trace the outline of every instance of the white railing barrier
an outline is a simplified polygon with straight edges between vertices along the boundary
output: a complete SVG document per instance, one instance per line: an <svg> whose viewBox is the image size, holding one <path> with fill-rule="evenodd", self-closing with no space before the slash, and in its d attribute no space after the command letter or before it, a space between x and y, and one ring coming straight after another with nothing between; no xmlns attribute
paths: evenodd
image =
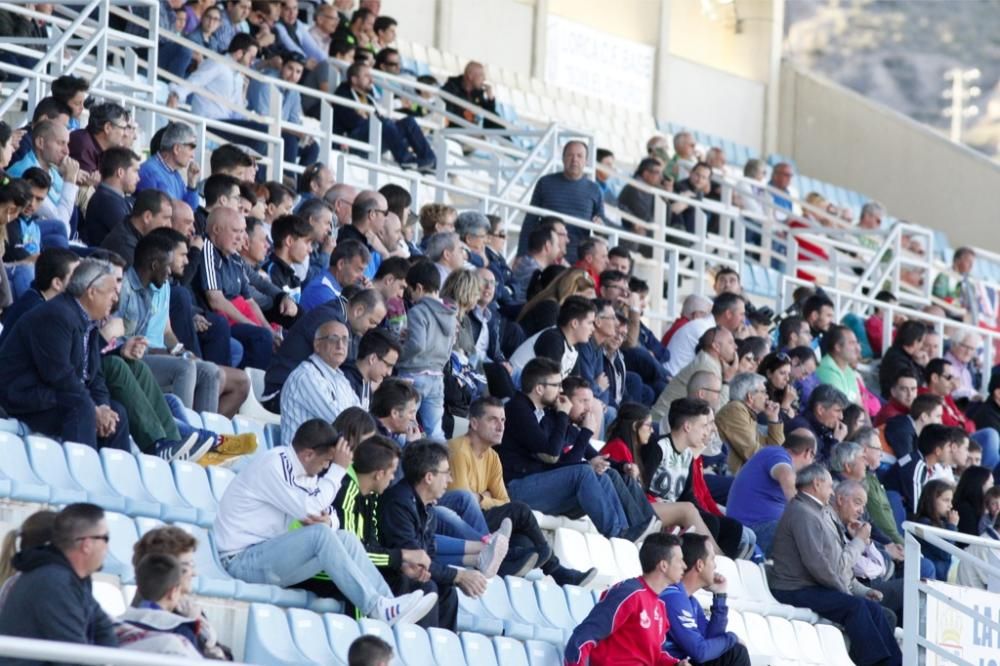
<svg viewBox="0 0 1000 666"><path fill-rule="evenodd" d="M108 664L119 666L189 666L195 664L204 664L204 660L195 660L127 649L102 647L43 640L0 636L0 655L35 662L51 662L75 664L85 664L98 666ZM242 662L235 662L241 666Z"/></svg>

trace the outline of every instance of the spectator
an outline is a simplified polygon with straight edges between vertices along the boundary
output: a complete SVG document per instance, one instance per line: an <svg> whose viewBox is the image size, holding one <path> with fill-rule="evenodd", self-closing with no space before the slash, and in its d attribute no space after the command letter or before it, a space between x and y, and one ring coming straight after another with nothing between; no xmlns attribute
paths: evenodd
<svg viewBox="0 0 1000 666"><path fill-rule="evenodd" d="M927 482L953 463L952 455L953 445L965 435L958 429L935 423L928 425L921 430L917 442L917 447L910 453L901 457L890 469L885 476L886 489L898 492L901 496L908 515L915 514L919 505L923 488Z"/></svg>
<svg viewBox="0 0 1000 666"><path fill-rule="evenodd" d="M111 400L100 366L100 350L102 346L96 326L98 322L109 316L117 297L117 287L111 264L103 261L87 259L74 270L64 293L37 307L22 317L0 348L0 387L0 406L32 429L48 436L89 445L129 450L127 418L123 406Z"/></svg>
<svg viewBox="0 0 1000 666"><path fill-rule="evenodd" d="M293 53L302 58L302 62L311 70L319 63L328 59L328 50L324 50L315 40L311 31L304 22L298 20L299 10L298 0L283 0L278 20L273 27L276 36L280 45L285 52Z"/></svg>
<svg viewBox="0 0 1000 666"><path fill-rule="evenodd" d="M593 237L583 240L579 245L579 258L573 267L585 270L594 281L595 287L598 291L601 287L600 276L608 269L609 256L608 243L604 238Z"/></svg>
<svg viewBox="0 0 1000 666"><path fill-rule="evenodd" d="M669 666L683 662L672 656L664 647L664 639L669 629L669 621L664 603L659 597L668 587L677 583L683 577L685 566L678 536L659 534L647 537L638 553L643 574L636 578L623 581L608 590L570 637L564 652L565 664L578 666L588 663L598 664L623 663L629 662Z"/></svg>
<svg viewBox="0 0 1000 666"><path fill-rule="evenodd" d="M661 339L661 344L667 348L669 344L676 332L687 323L696 319L707 318L710 314L713 305L712 301L703 296L695 294L691 294L686 296L682 304L681 316L676 319L666 331Z"/></svg>
<svg viewBox="0 0 1000 666"><path fill-rule="evenodd" d="M432 261L439 272L443 284L451 273L460 269L467 265L468 252L461 244L458 234L454 232L441 232L430 237L426 243L425 251L427 258Z"/></svg>
<svg viewBox="0 0 1000 666"><path fill-rule="evenodd" d="M52 81L51 86L52 97L63 103L72 111L67 126L70 131L80 128L80 119L84 110L90 83L85 79L72 75L62 75Z"/></svg>
<svg viewBox="0 0 1000 666"><path fill-rule="evenodd" d="M607 537L619 536L629 527L610 479L604 475L598 475L590 465L557 465L568 440L570 399L560 391L562 378L559 365L550 359L537 358L526 364L521 374L521 390L505 406L507 426L498 452L503 466L505 484L512 499L523 501L536 510L555 515L581 511L590 517L599 531ZM588 442L598 424L592 423L579 431L578 441Z"/></svg>
<svg viewBox="0 0 1000 666"><path fill-rule="evenodd" d="M741 297L735 294L724 293L717 296L712 305L712 318L695 319L682 327L673 335L667 348L670 355L670 360L666 367L669 374L676 375L693 360L697 352L696 346L706 331L714 326L724 328L735 336L745 321L745 302Z"/></svg>
<svg viewBox="0 0 1000 666"><path fill-rule="evenodd" d="M367 9L359 8L350 16L349 22L342 17L339 26L333 37L334 41L340 39L348 42L360 50L369 48L371 34L377 14Z"/></svg>
<svg viewBox="0 0 1000 666"><path fill-rule="evenodd" d="M779 351L787 351L795 347L804 346L811 347L813 339L811 325L801 317L793 315L787 317L782 320L778 327L778 343L777 347ZM829 315L832 319L832 306Z"/></svg>
<svg viewBox="0 0 1000 666"><path fill-rule="evenodd" d="M774 596L781 602L811 609L822 617L843 625L851 645L851 657L855 662L867 664L882 663L901 664L900 650L892 634L892 629L876 600L880 594L862 591L853 576L846 577L841 562L847 556L829 504L833 489L830 473L816 463L802 469L796 476L796 495L789 503L777 527L772 552L774 564L769 581ZM861 550L870 533L870 526L849 527L852 549Z"/></svg>
<svg viewBox="0 0 1000 666"><path fill-rule="evenodd" d="M847 427L843 420L843 413L849 404L845 395L833 386L827 385L819 385L810 395L807 408L802 416L792 420L788 427L807 427L815 435L818 444L816 462L825 462L830 455L830 451L835 444L844 440L847 434Z"/></svg>
<svg viewBox="0 0 1000 666"><path fill-rule="evenodd" d="M622 190L618 198L618 206L623 212L631 214L643 222L650 223L654 221L656 193L641 189L629 183ZM652 189L658 189L664 186L663 164L659 159L648 157L640 161L633 175L634 179L643 183ZM638 225L623 220L623 226L634 233L644 236L652 235L652 228ZM651 256L648 246L641 246L640 251ZM669 204L665 202L665 214L669 215ZM598 181L600 185L600 175Z"/></svg>
<svg viewBox="0 0 1000 666"><path fill-rule="evenodd" d="M770 446L762 448L749 459L736 475L730 490L727 506L727 515L754 531L758 545L765 556L769 556L778 522L787 504L795 495L795 476L801 469L814 462L816 450L816 440L805 428L787 433L783 446Z"/></svg>
<svg viewBox="0 0 1000 666"><path fill-rule="evenodd" d="M323 199L325 195L335 184L333 174L329 167L322 163L317 162L307 167L299 177L298 186L299 201L294 211L297 214L301 214L301 207L308 201L312 199ZM349 218L340 218L337 222L342 226L346 225Z"/></svg>
<svg viewBox="0 0 1000 666"><path fill-rule="evenodd" d="M7 164L1 165L5 168L18 162L33 150L33 129L45 120L53 121L64 127L68 126L72 110L64 103L50 96L42 99L37 103L33 112L30 125L22 128L19 142L10 141L10 147L14 148L14 152L7 157Z"/></svg>
<svg viewBox="0 0 1000 666"><path fill-rule="evenodd" d="M728 403L730 398L727 381L735 375L738 360L736 356L736 345L732 334L728 329L721 327L710 327L704 331L698 343L697 352L692 361L685 366L671 379L666 388L658 397L652 408L652 414L655 421L661 424L665 422L671 406L674 401L688 396L689 385L695 375L701 372L707 372L719 379L720 387L718 397L720 404Z"/></svg>
<svg viewBox="0 0 1000 666"><path fill-rule="evenodd" d="M496 102L491 85L486 82L485 68L480 62L470 61L465 67L462 75L458 75L448 78L442 87L442 91L458 98L472 106L477 107L490 114L497 115ZM503 126L488 118L480 116L474 110L465 108L445 99L446 111L462 118L467 122L476 125L482 124L485 129L499 129Z"/></svg>
<svg viewBox="0 0 1000 666"><path fill-rule="evenodd" d="M896 525L896 521L885 488L875 472L881 465L882 449L878 431L872 428L864 427L854 434L854 439L862 448L864 467L864 476L862 480L868 496L866 509L874 528L884 535L894 546L885 543L885 547L895 558L902 559L902 550L895 549L902 546L903 539Z"/></svg>
<svg viewBox="0 0 1000 666"><path fill-rule="evenodd" d="M11 178L21 178L32 166L42 170L48 175L50 182L46 198L37 206L35 211L43 220L58 220L63 230L62 234L68 238L70 234L70 219L78 192L78 181L85 184L90 181L80 172L79 165L69 154L68 143L68 132L65 127L53 121L43 120L33 127L32 136L32 149L22 158L7 169L7 176Z"/></svg>
<svg viewBox="0 0 1000 666"><path fill-rule="evenodd" d="M288 163L309 166L317 162L320 152L320 145L312 136L294 128L282 129L283 147L283 160ZM289 49L282 53L280 69L266 68L262 73L280 79L286 83L299 84L310 64L316 62L294 49ZM291 125L303 125L303 103L299 90L282 87L279 90L281 100L280 115L282 122ZM270 115L270 103L271 85L254 79L248 90L248 109L266 117ZM291 2L297 6L297 0L285 0L283 14ZM282 25L279 21L277 31L280 38L282 34ZM303 48L308 48L308 43L303 41ZM299 25L304 32L304 25L299 21Z"/></svg>
<svg viewBox="0 0 1000 666"><path fill-rule="evenodd" d="M305 283L312 281L328 269L331 255L337 242L333 229L334 214L330 205L323 198L311 197L302 202L296 209L295 214L305 220L312 230L309 256L307 261L293 265L296 275ZM349 238L346 231L340 241L355 240L361 243L371 252L373 248L365 238L354 236ZM367 263L368 268L364 269L367 276L372 269L369 267L375 264L375 254ZM340 229L354 230L351 224L347 224Z"/></svg>
<svg viewBox="0 0 1000 666"><path fill-rule="evenodd" d="M104 151L101 157L100 166L101 181L87 205L86 214L79 228L80 238L90 246L99 246L111 230L130 216L134 205L134 195L138 184L140 157L128 148L112 147Z"/></svg>
<svg viewBox="0 0 1000 666"><path fill-rule="evenodd" d="M160 138L159 149L140 166L137 192L148 189L160 190L174 200L182 200L194 210L199 207L199 197L197 187L199 182L200 168L193 158L196 145L196 139L193 129L186 125L172 122L165 127ZM245 2L249 5L248 0L235 0L233 4Z"/></svg>
<svg viewBox="0 0 1000 666"><path fill-rule="evenodd" d="M686 570L682 579L677 583L666 588L659 596L666 606L669 623L665 644L666 650L677 659L688 659L695 663L734 666L750 666L751 662L747 648L733 632L727 630L728 609L726 601L727 579L716 571L714 547L704 535L688 533L681 536L681 546ZM711 621L706 618L700 602L693 596L698 592L706 589L712 593Z"/></svg>
<svg viewBox="0 0 1000 666"><path fill-rule="evenodd" d="M420 128L412 117L407 117L397 120L380 116L383 148L390 151L398 165L404 168L415 168L425 173L433 173L437 162L435 154ZM359 103L369 105L374 102L373 94L374 88L370 67L356 63L347 69L344 80L334 93L338 96L349 99ZM344 106L336 106L334 110L334 133L360 141L367 141L369 132L368 113Z"/></svg>
<svg viewBox="0 0 1000 666"><path fill-rule="evenodd" d="M956 532L960 514L953 508L954 486L949 482L942 480L930 480L925 484L913 517L915 521L929 526ZM920 539L922 556L930 560L934 567L936 580L947 581L952 562L952 555L940 547Z"/></svg>
<svg viewBox="0 0 1000 666"><path fill-rule="evenodd" d="M512 276L510 284L513 291L513 300L522 302L527 299L527 290L535 275L556 263L559 253L559 242L553 227L543 225L532 230L524 253L519 253L515 258L511 267Z"/></svg>
<svg viewBox="0 0 1000 666"><path fill-rule="evenodd" d="M972 324L978 326L983 307L980 284L971 278L976 258L975 252L971 247L963 246L954 251L952 262L952 271L958 274L959 278L956 284L952 284L949 272L943 271L935 278L932 288L932 294L936 297L958 305L964 310Z"/></svg>
<svg viewBox="0 0 1000 666"><path fill-rule="evenodd" d="M251 0L226 0L224 13L222 15L222 22L216 33L219 53L224 53L237 33L249 33L249 27L246 20L250 13L252 6Z"/></svg>
<svg viewBox="0 0 1000 666"><path fill-rule="evenodd" d="M953 367L947 359L935 358L926 363L924 378L927 386L920 391L939 396L943 400L942 424L961 428L981 446L983 465L993 470L1000 462L1000 436L995 428L991 427L977 429L973 420L965 415L956 404L952 396L956 383L956 375Z"/></svg>
<svg viewBox="0 0 1000 666"><path fill-rule="evenodd" d="M895 338L889 349L885 354L879 367L879 379L880 393L887 396L895 379L904 368L911 371L922 381L923 374L921 366L916 362L915 357L924 344L926 335L928 331L926 325L922 322L914 320L908 320L899 327Z"/></svg>
<svg viewBox="0 0 1000 666"><path fill-rule="evenodd" d="M286 214L275 218L271 227L272 251L262 268L272 283L283 290L297 303L301 302L302 284L292 265L308 263L313 232L311 226L299 216Z"/></svg>
<svg viewBox="0 0 1000 666"><path fill-rule="evenodd" d="M340 18L335 7L324 4L323 6L317 7L313 17L314 24L308 29L308 33L319 49L322 57L318 59L319 64L329 59L333 36L340 24Z"/></svg>
<svg viewBox="0 0 1000 666"><path fill-rule="evenodd" d="M680 180L683 174L687 173L693 163L698 161L699 157L696 151L696 143L691 133L687 131L681 131L673 135L673 144L674 154L666 163L665 174L670 177L676 182ZM665 147L658 151L654 151L654 155L663 158L665 151ZM649 143L646 151L650 150Z"/></svg>
<svg viewBox="0 0 1000 666"><path fill-rule="evenodd" d="M560 215L589 221L599 225L604 223L603 200L600 189L594 181L583 176L587 158L587 145L581 141L573 140L566 143L563 148L563 172L544 176L537 181L530 203L531 206L550 210ZM565 257L571 265L577 260L579 244L591 234L587 230L570 227ZM540 216L528 213L525 218L519 239L518 254L525 254L531 231L541 223Z"/></svg>
<svg viewBox="0 0 1000 666"><path fill-rule="evenodd" d="M697 201L701 201L710 193L712 168L704 162L697 162L692 168L687 179L679 181L673 190L681 196ZM691 234L696 233L696 208L691 204L681 201L675 201L670 204L670 219L669 226ZM679 241L684 245L690 241Z"/></svg>
<svg viewBox="0 0 1000 666"><path fill-rule="evenodd" d="M15 557L14 566L20 573L16 585L12 586L0 611L0 633L7 636L57 641L75 644L117 647L118 643L111 621L92 594L91 576L101 569L108 550L109 533L103 510L94 504L69 504L54 517L50 543L21 552Z"/></svg>
<svg viewBox="0 0 1000 666"><path fill-rule="evenodd" d="M4 537L0 559L0 610L5 603L15 582L21 577L22 573L15 568L14 559L20 552L28 552L34 549L42 547L51 542L53 526L57 513L49 510L39 510L31 514L24 519L20 526L10 529Z"/></svg>
<svg viewBox="0 0 1000 666"><path fill-rule="evenodd" d="M100 246L119 255L130 265L134 263L136 247L141 239L155 229L171 226L172 208L170 197L162 191L149 189L141 192L137 195L130 215L109 231Z"/></svg>
<svg viewBox="0 0 1000 666"><path fill-rule="evenodd" d="M963 401L974 400L979 393L974 381L974 375L979 372L978 363L978 353L983 344L982 339L978 334L970 331L963 331L957 333L952 339L944 356L951 364L956 374L955 379L955 386L951 394L952 398L956 401Z"/></svg>
<svg viewBox="0 0 1000 666"><path fill-rule="evenodd" d="M959 532L977 537L984 532L986 527L992 527L993 521L987 511L986 500L987 493L995 486L992 471L985 467L977 466L970 466L962 474L954 492L953 505L960 516L956 524Z"/></svg>
<svg viewBox="0 0 1000 666"><path fill-rule="evenodd" d="M215 52L224 52L225 48L219 42L219 29L222 24L223 7L213 5L205 8L198 20L197 24L186 33L185 37L194 43ZM201 55L192 51L192 62L200 65Z"/></svg>
<svg viewBox="0 0 1000 666"><path fill-rule="evenodd" d="M842 392L851 404L861 404L859 377L852 367L860 361L860 348L857 338L852 330L845 326L831 325L823 335L821 347L823 356L815 375L821 383L832 386Z"/></svg>
<svg viewBox="0 0 1000 666"><path fill-rule="evenodd" d="M374 191L364 191L357 194L351 207L351 220L349 224L340 219L342 225L338 231L337 242L341 243L347 240L355 240L364 244L373 254L373 259L368 265L364 275L370 278L375 274L383 257L388 256L388 251L377 238L376 234L382 232L388 213L388 203L384 195Z"/></svg>
<svg viewBox="0 0 1000 666"><path fill-rule="evenodd" d="M348 240L339 242L330 257L330 266L327 272L314 278L303 287L301 304L303 311L307 312L333 299L341 299L344 287L355 284L361 279L366 266L372 257L367 247L357 241Z"/></svg>
<svg viewBox="0 0 1000 666"><path fill-rule="evenodd" d="M373 282L374 288L379 291L386 304L387 312L386 319L382 322L383 327L398 338L404 336L407 325L407 310L404 298L407 285L405 279L410 267L410 260L402 257L390 257L380 265Z"/></svg>
<svg viewBox="0 0 1000 666"><path fill-rule="evenodd" d="M885 442L888 446L888 453L899 459L916 449L917 438L927 424L941 424L943 416L943 400L938 396L930 394L922 394L913 399L908 413L888 419L883 430Z"/></svg>
<svg viewBox="0 0 1000 666"><path fill-rule="evenodd" d="M176 557L166 554L151 554L142 558L134 570L138 596L142 599L124 612L114 627L121 647L141 651L184 657L190 659L201 659L202 655L197 648L197 622L175 612L180 603L184 593L182 582L183 567Z"/></svg>
<svg viewBox="0 0 1000 666"><path fill-rule="evenodd" d="M758 366L758 371L765 379L765 386L768 398L778 404L780 409L779 414L782 421L786 422L794 418L798 410L799 398L791 380L791 359L787 354L772 352L763 357Z"/></svg>
<svg viewBox="0 0 1000 666"><path fill-rule="evenodd" d="M375 328L364 334L359 342L357 360L341 367L352 387L362 409L369 409L371 397L385 379L390 376L398 360L401 348L397 339L389 333L382 329Z"/></svg>
<svg viewBox="0 0 1000 666"><path fill-rule="evenodd" d="M4 310L2 320L3 328L0 332L0 345L8 337L18 319L31 309L55 297L64 291L71 274L80 261L80 257L70 250L59 248L49 248L40 253L35 263L35 275L32 287L26 292L10 307Z"/></svg>
<svg viewBox="0 0 1000 666"><path fill-rule="evenodd" d="M595 327L596 309L593 303L580 296L569 296L558 309L558 318L554 327L545 329L524 341L510 357L515 383L531 359L544 358L551 360L559 365L561 378L567 377L577 365L579 355L578 346L587 343L594 333Z"/></svg>
<svg viewBox="0 0 1000 666"><path fill-rule="evenodd" d="M486 216L476 211L463 211L456 220L456 230L463 245L469 262L476 268L485 268L488 264L488 260L485 252L486 240L490 227L489 221Z"/></svg>
<svg viewBox="0 0 1000 666"><path fill-rule="evenodd" d="M403 548L425 551L430 558L429 572L438 592L439 626L455 630L458 606L457 586L468 596L479 597L486 591L487 579L481 572L472 569L448 567L435 560L438 553L434 537L436 522L435 512L429 509L430 505L443 496L451 477L447 448L441 444L427 440L420 440L406 445L402 458L403 479L384 494L379 509L379 523L385 528L380 533L383 545L390 548ZM400 590L410 589L408 585L396 576L393 585Z"/></svg>
<svg viewBox="0 0 1000 666"><path fill-rule="evenodd" d="M233 577L253 583L267 583L288 586L309 578L324 570L345 597L366 615L392 624L417 621L429 612L437 600L436 595L417 592L393 598L385 582L371 563L356 536L340 529L331 508L345 472L339 462L349 450L343 437L329 424L315 418L303 424L293 439L291 447L277 447L257 457L230 483L220 503L214 526L214 534L222 565ZM288 531L287 527L292 520L300 520L303 528Z"/></svg>
<svg viewBox="0 0 1000 666"><path fill-rule="evenodd" d="M90 109L88 123L86 129L78 129L70 133L68 146L70 156L77 161L82 171L89 173L98 172L103 153L110 148L125 148L129 114L123 106L115 103L94 104Z"/></svg>
<svg viewBox="0 0 1000 666"><path fill-rule="evenodd" d="M364 635L354 640L348 651L348 666L389 666L394 654L392 646L381 638L373 635Z"/></svg>
<svg viewBox="0 0 1000 666"><path fill-rule="evenodd" d="M873 421L875 426L881 426L887 423L891 418L909 413L914 400L917 396L919 384L917 376L911 369L905 368L900 370L893 383L889 395L890 399L876 415Z"/></svg>
<svg viewBox="0 0 1000 666"><path fill-rule="evenodd" d="M730 383L730 401L719 410L716 417L716 426L722 438L729 446L728 466L731 473L736 474L756 452L765 447L783 445L785 438L784 427L779 415L780 405L768 398L764 378L758 374L742 373L735 376ZM761 432L757 419L762 415L767 419L766 432Z"/></svg>
<svg viewBox="0 0 1000 666"><path fill-rule="evenodd" d="M322 325L317 329L314 339L314 353L299 365L289 376L281 392L281 420L282 442L289 446L300 425L308 420L318 418L332 423L345 408L359 404L359 400L341 367L345 360L350 342L350 337L347 327L343 322L332 320Z"/></svg>

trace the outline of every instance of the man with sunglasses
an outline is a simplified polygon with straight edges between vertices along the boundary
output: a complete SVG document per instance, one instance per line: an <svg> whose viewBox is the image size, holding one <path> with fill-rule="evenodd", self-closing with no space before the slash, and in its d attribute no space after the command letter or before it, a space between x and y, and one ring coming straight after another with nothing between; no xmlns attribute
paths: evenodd
<svg viewBox="0 0 1000 666"><path fill-rule="evenodd" d="M167 194L170 198L184 200L194 211L200 204L197 188L199 182L200 168L194 158L197 145L194 131L189 125L173 122L167 125L161 133L157 151L140 166L136 193L148 189L157 189Z"/></svg>
<svg viewBox="0 0 1000 666"><path fill-rule="evenodd" d="M91 504L69 504L55 516L52 528L52 538L48 544L19 552L14 559L14 566L20 574L16 585L12 586L0 612L0 635L111 647L119 646L112 622L93 595L91 576L101 569L108 551L109 533L103 509ZM34 663L29 661L4 660L10 663Z"/></svg>
<svg viewBox="0 0 1000 666"><path fill-rule="evenodd" d="M994 427L987 426L981 428L958 407L952 395L957 383L957 375L953 365L946 358L935 358L928 362L925 371L926 386L918 390L919 394L929 393L940 397L943 401L943 409L941 422L943 425L962 428L968 435L982 447L982 465L994 470L1000 462L1000 435Z"/></svg>

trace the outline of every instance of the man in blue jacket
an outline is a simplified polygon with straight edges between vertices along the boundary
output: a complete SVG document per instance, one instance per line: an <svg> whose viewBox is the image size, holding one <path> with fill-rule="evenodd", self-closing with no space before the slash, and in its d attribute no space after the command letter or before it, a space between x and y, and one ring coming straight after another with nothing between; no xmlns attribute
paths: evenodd
<svg viewBox="0 0 1000 666"><path fill-rule="evenodd" d="M686 571L681 581L667 588L660 596L666 605L669 622L669 628L664 646L669 653L680 659L685 659L700 666L750 666L751 662L747 648L734 633L727 631L728 608L726 601L726 579L716 572L714 547L705 535L690 532L683 535L681 545ZM707 589L713 593L710 620L706 618L699 602L694 596L700 589Z"/></svg>

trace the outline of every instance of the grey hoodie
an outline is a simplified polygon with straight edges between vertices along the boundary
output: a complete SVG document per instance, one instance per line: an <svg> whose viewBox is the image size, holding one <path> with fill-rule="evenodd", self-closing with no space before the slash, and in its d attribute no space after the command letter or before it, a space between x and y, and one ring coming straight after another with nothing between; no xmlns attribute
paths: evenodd
<svg viewBox="0 0 1000 666"><path fill-rule="evenodd" d="M396 369L403 374L413 374L426 371L441 372L449 361L457 329L457 308L453 305L431 297L424 297L407 312L407 336Z"/></svg>

